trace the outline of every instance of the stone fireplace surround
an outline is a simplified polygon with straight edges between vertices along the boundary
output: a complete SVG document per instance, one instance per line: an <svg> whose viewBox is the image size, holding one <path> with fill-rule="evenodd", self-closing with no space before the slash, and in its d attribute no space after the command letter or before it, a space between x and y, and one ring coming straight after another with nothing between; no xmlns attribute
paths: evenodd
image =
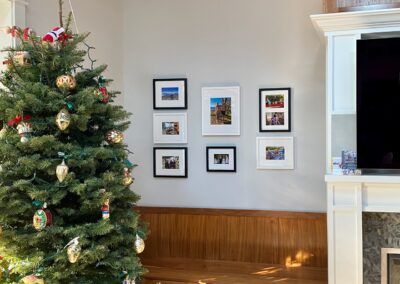
<svg viewBox="0 0 400 284"><path fill-rule="evenodd" d="M400 9L389 9L385 10L369 11L315 15L311 16L312 22L326 45L326 83L327 137L326 174L325 179L327 186L328 260L329 284L363 284L363 212L373 212L400 213L400 176L379 175L373 176L364 175L358 176L339 176L330 174L332 161L332 150L338 145L332 145L332 115L350 114L355 116L356 88L356 72L355 68L356 56L356 42L362 34L400 31ZM348 133L355 137L356 133Z"/></svg>
<svg viewBox="0 0 400 284"><path fill-rule="evenodd" d="M400 255L400 213L363 212L362 216L363 238L363 283L366 284L387 283L388 258L388 254Z"/></svg>

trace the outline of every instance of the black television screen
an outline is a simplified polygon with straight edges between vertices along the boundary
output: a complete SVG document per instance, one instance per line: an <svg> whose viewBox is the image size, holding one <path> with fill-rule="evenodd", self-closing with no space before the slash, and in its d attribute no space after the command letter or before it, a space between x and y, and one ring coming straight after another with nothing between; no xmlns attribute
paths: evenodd
<svg viewBox="0 0 400 284"><path fill-rule="evenodd" d="M357 40L357 167L361 169L400 169L400 53L400 38L388 38L384 39L379 39Z"/></svg>

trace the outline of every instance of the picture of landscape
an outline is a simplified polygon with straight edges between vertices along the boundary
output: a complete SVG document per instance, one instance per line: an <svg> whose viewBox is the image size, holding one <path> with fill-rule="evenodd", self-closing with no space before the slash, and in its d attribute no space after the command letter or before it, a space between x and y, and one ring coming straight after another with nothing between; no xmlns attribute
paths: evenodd
<svg viewBox="0 0 400 284"><path fill-rule="evenodd" d="M175 169L173 170L179 169L180 164L179 163L179 156L162 156L162 169Z"/></svg>
<svg viewBox="0 0 400 284"><path fill-rule="evenodd" d="M177 87L164 87L162 88L161 89L161 99L164 100L179 100L179 88Z"/></svg>
<svg viewBox="0 0 400 284"><path fill-rule="evenodd" d="M266 160L285 160L285 148L282 146L277 147L273 147L267 146L266 149Z"/></svg>
<svg viewBox="0 0 400 284"><path fill-rule="evenodd" d="M180 133L179 126L179 122L162 122L162 134L165 135L179 135Z"/></svg>
<svg viewBox="0 0 400 284"><path fill-rule="evenodd" d="M284 117L284 112L267 112L266 115L266 125L270 126L273 125L283 125L285 124Z"/></svg>
<svg viewBox="0 0 400 284"><path fill-rule="evenodd" d="M213 125L230 125L232 124L231 111L231 98L211 98L210 101L210 124Z"/></svg>
<svg viewBox="0 0 400 284"><path fill-rule="evenodd" d="M229 164L229 154L214 154L214 164L221 164L219 165L224 164Z"/></svg>
<svg viewBox="0 0 400 284"><path fill-rule="evenodd" d="M285 107L284 102L284 95L267 95L265 96L266 108L283 108Z"/></svg>

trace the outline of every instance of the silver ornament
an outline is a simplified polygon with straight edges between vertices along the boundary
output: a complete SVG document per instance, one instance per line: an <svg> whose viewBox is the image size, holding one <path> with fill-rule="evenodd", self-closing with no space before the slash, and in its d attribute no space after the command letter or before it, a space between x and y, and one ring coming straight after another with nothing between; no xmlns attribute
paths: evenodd
<svg viewBox="0 0 400 284"><path fill-rule="evenodd" d="M136 235L136 239L134 243L135 251L139 254L143 252L145 248L145 243L143 239L137 234Z"/></svg>

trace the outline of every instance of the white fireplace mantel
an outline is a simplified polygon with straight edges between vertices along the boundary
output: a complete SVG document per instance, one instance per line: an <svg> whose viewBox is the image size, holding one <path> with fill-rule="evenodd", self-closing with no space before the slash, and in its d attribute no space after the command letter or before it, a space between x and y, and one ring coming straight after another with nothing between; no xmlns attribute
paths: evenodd
<svg viewBox="0 0 400 284"><path fill-rule="evenodd" d="M328 230L328 267L330 284L363 284L363 269L362 212L393 212L400 213L400 176L338 176L332 175L332 157L342 145L334 145L335 141L345 141L335 138L331 123L339 116L351 117L354 121L356 117L356 43L364 33L400 32L400 9L386 9L388 10L366 11L330 14L312 15L311 20L326 45L326 161L327 202ZM355 129L351 129L343 138L348 139L353 143L345 143L345 146L354 145L356 135Z"/></svg>

